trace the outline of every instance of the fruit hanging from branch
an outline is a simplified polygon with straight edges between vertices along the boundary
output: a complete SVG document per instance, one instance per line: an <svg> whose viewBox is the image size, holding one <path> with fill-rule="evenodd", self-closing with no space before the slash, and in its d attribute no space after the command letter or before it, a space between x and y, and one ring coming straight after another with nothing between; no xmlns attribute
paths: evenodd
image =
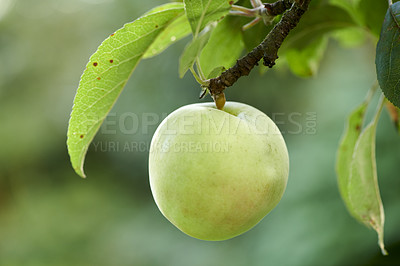
<svg viewBox="0 0 400 266"><path fill-rule="evenodd" d="M223 110L218 110L213 103L193 104L182 107L172 113L160 124L152 139L149 160L149 171L151 190L158 207L167 219L186 234L204 240L225 240L236 236L252 228L279 203L286 187L289 171L289 161L287 149L283 138L277 126L267 115L248 105L235 102L227 102Z"/></svg>

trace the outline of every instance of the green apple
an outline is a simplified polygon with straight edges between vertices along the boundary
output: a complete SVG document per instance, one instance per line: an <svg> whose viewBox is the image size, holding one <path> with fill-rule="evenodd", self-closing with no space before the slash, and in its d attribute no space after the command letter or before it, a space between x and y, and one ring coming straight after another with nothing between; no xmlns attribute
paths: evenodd
<svg viewBox="0 0 400 266"><path fill-rule="evenodd" d="M218 110L213 103L203 103L184 106L173 112L160 124L153 137L150 148L149 165L150 186L156 203L163 215L180 230L193 237L204 240L225 240L246 232L254 226L278 204L286 187L289 169L288 153L283 137L274 122L265 114L251 106L235 102L227 102L223 110Z"/></svg>

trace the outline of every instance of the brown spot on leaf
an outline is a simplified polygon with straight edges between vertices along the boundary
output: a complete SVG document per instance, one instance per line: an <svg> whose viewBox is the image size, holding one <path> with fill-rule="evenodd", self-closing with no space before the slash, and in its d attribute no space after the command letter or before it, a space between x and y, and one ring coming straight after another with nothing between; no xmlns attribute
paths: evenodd
<svg viewBox="0 0 400 266"><path fill-rule="evenodd" d="M111 63L113 63L115 61L111 59L111 60L108 61Z"/></svg>
<svg viewBox="0 0 400 266"><path fill-rule="evenodd" d="M80 135L80 138L83 139L84 137L84 135Z"/></svg>
<svg viewBox="0 0 400 266"><path fill-rule="evenodd" d="M101 77L97 77L97 80L101 80Z"/></svg>
<svg viewBox="0 0 400 266"><path fill-rule="evenodd" d="M234 3L234 1L229 1L229 5L233 5Z"/></svg>
<svg viewBox="0 0 400 266"><path fill-rule="evenodd" d="M356 125L356 130L359 131L361 130L361 126L360 125Z"/></svg>
<svg viewBox="0 0 400 266"><path fill-rule="evenodd" d="M158 28L159 26L160 25L155 25L155 28Z"/></svg>
<svg viewBox="0 0 400 266"><path fill-rule="evenodd" d="M115 35L115 33L114 33L110 35L111 37Z"/></svg>
<svg viewBox="0 0 400 266"><path fill-rule="evenodd" d="M98 64L97 62L94 62L93 65L94 66L96 67Z"/></svg>

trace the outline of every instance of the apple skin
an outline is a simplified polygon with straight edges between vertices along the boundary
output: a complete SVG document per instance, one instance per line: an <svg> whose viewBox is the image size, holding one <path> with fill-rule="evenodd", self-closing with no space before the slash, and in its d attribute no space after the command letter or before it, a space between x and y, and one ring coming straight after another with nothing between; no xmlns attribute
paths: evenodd
<svg viewBox="0 0 400 266"><path fill-rule="evenodd" d="M235 102L227 102L223 110L216 109L214 103L201 103L184 106L171 113L158 127L151 142L149 160L150 185L155 202L162 213L169 221L186 234L199 239L212 241L225 240L241 234L252 228L278 204L286 187L289 170L289 161L287 149L283 137L274 122L265 114L251 106Z"/></svg>

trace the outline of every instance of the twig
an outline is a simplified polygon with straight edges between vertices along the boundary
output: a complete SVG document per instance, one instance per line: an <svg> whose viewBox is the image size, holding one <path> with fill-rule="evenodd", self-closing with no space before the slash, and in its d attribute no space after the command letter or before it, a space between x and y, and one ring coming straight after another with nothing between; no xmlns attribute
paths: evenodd
<svg viewBox="0 0 400 266"><path fill-rule="evenodd" d="M271 4L265 4L265 6L271 14L278 15L283 13L288 9L289 9L282 17L281 19L269 33L260 45L254 48L252 51L242 58L240 58L234 66L224 72L218 77L209 80L208 90L213 98L218 95L222 94L225 88L231 86L242 76L247 76L250 72L258 63L263 57L264 61L264 65L271 68L275 63L275 61L278 57L277 53L284 40L292 29L296 27L300 19L307 9L311 0L296 1L288 0L281 0ZM300 5L299 2L303 2Z"/></svg>

